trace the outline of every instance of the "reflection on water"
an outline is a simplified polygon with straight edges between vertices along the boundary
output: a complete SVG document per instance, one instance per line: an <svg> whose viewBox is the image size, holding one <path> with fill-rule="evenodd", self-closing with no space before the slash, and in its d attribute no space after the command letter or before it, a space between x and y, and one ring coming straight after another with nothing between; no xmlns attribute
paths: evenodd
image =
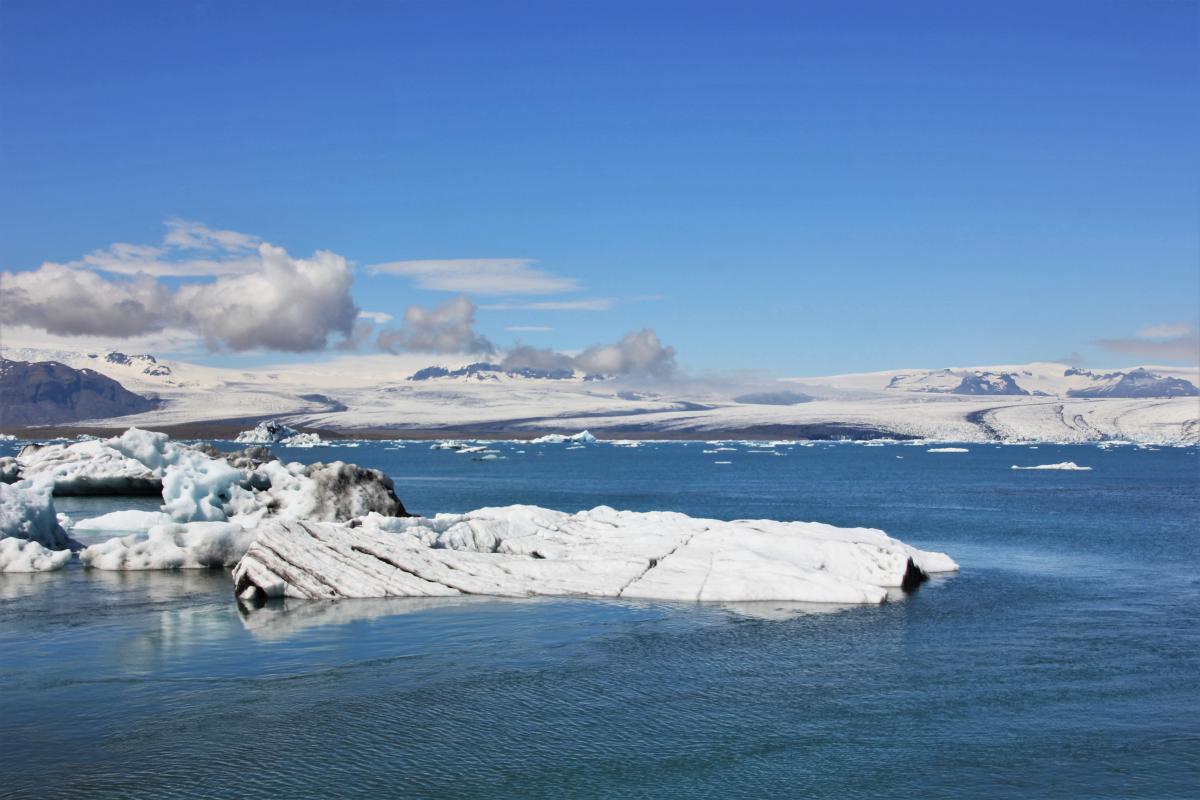
<svg viewBox="0 0 1200 800"><path fill-rule="evenodd" d="M899 446L788 448L788 458L739 458L717 476L699 448L670 445L579 450L497 444L510 458L482 468L453 453L363 444L354 459L398 477L404 501L421 510L459 510L520 501L573 510L603 503L638 510L672 508L703 517L801 519L878 527L919 547L947 550L964 569L878 606L849 607L771 602L706 604L548 598L522 600L473 597L269 603L261 609L239 610L226 570L113 573L73 567L51 574L0 577L0 797L104 798L205 796L538 798L615 797L1190 797L1200 780L1196 720L1200 718L1199 556L1194 529L1200 510L1196 451L1110 451L1093 473L1013 476L1010 453L978 448L958 459L895 459ZM1046 462L1095 460L1095 448L1041 446ZM72 507L81 519L115 509L90 503Z"/></svg>

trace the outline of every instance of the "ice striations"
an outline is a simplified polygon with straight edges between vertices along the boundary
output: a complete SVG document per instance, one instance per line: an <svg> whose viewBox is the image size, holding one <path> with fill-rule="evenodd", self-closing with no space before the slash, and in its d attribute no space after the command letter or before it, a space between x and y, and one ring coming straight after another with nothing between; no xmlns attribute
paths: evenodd
<svg viewBox="0 0 1200 800"><path fill-rule="evenodd" d="M877 530L839 528L823 524L763 520L719 521L666 512L630 512L601 507L571 515L533 506L511 506L424 518L388 518L373 514L348 525L279 520L263 524L246 554L234 569L235 591L242 600L255 601L278 596L313 599L476 594L504 596L563 595L694 601L779 600L840 603L881 603L891 589L911 589L929 573L956 571L958 566L945 554L917 550Z"/></svg>

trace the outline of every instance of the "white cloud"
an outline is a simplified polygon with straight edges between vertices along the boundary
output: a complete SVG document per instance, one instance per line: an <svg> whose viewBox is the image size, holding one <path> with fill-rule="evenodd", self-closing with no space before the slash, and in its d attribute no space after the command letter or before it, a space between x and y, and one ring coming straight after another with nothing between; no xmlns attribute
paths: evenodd
<svg viewBox="0 0 1200 800"><path fill-rule="evenodd" d="M465 295L458 295L428 310L419 306L411 306L405 311L402 328L382 331L376 342L381 349L391 352L410 351L436 353L493 353L495 348L487 338L475 332L474 327L476 307Z"/></svg>
<svg viewBox="0 0 1200 800"><path fill-rule="evenodd" d="M143 274L161 277L195 277L240 274L254 271L258 266L257 248L261 242L258 237L234 231L211 229L198 222L174 219L166 221L167 230L161 245L144 245L119 242L91 252L79 259L60 265L76 269L90 269L112 274L133 275Z"/></svg>
<svg viewBox="0 0 1200 800"><path fill-rule="evenodd" d="M479 259L419 260L388 262L367 267L372 274L386 274L413 278L420 288L439 291L462 292L485 295L554 294L578 290L578 282L572 278L557 276L534 266L536 262L530 259L510 258L485 258Z"/></svg>
<svg viewBox="0 0 1200 800"><path fill-rule="evenodd" d="M572 311L576 310L589 311L605 311L610 309L618 302L616 298L594 298L574 300L504 303L485 304L480 307L485 310L530 310L553 311Z"/></svg>
<svg viewBox="0 0 1200 800"><path fill-rule="evenodd" d="M174 218L167 221L168 232L164 237L164 244L181 249L197 249L235 251L254 251L262 241L259 237L235 231L211 229L199 222Z"/></svg>

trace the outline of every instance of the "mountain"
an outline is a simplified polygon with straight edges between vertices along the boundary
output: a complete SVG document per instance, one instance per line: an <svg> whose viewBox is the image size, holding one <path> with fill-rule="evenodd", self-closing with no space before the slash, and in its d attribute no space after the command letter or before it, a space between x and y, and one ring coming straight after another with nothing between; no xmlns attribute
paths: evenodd
<svg viewBox="0 0 1200 800"><path fill-rule="evenodd" d="M1163 398L1200 396L1200 389L1189 381L1183 379L1157 374L1145 369L1135 369L1128 372L1117 372L1100 375L1075 369L1072 374L1085 375L1093 380L1093 384L1085 388L1068 390L1068 396L1083 398Z"/></svg>
<svg viewBox="0 0 1200 800"><path fill-rule="evenodd" d="M110 357L113 353L8 351L4 354L30 361L55 360L81 371L95 369L133 392L162 399L159 406L132 416L89 422L89 427L174 427L190 436L215 436L245 430L262 419L279 419L291 426L321 431L327 440L336 436L486 438L528 437L588 429L601 438L736 438L809 439L924 438L961 441L1094 441L1120 439L1163 443L1200 442L1200 402L1193 389L1200 375L1195 368L1145 366L1090 373L1059 363L898 370L819 377L738 380L729 376L648 381L619 376L592 381L577 371L568 376L549 371L504 369L501 365L449 357L431 369L428 356L412 353L351 355L258 367L213 367L172 360ZM1087 394L1105 386L1113 389L1100 397ZM1136 390L1154 397L1119 396Z"/></svg>
<svg viewBox="0 0 1200 800"><path fill-rule="evenodd" d="M115 380L90 369L75 369L64 364L51 361L36 362L12 361L0 357L0 426L52 425L85 420L117 417L150 411L158 407L158 401L130 392Z"/></svg>

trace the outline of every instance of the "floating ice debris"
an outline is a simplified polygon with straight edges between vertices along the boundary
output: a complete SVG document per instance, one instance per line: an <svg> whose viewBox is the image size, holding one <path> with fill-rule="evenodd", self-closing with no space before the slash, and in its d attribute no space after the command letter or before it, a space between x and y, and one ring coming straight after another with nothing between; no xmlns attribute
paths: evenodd
<svg viewBox="0 0 1200 800"><path fill-rule="evenodd" d="M1071 471L1091 471L1093 467L1087 466L1080 466L1073 462L1061 462L1061 463L1031 466L1024 466L1012 465L1011 470L1048 470Z"/></svg>
<svg viewBox="0 0 1200 800"><path fill-rule="evenodd" d="M298 436L299 432L279 420L267 420L257 424L253 430L240 432L234 440L239 443L264 444L280 443L287 439Z"/></svg>
<svg viewBox="0 0 1200 800"><path fill-rule="evenodd" d="M698 601L785 600L842 603L881 603L891 588L913 589L928 573L955 571L958 566L946 555L917 550L877 530L840 528L816 523L747 520L727 522L664 512L620 512L604 506L572 515L533 506L512 506L425 518L394 519L369 514L358 526L297 521L271 521L260 526L257 538L234 570L235 592L245 601L279 596L314 599L475 594L507 596L564 595Z"/></svg>
<svg viewBox="0 0 1200 800"><path fill-rule="evenodd" d="M926 451L929 453L965 453L969 452L969 448L953 447L940 447L936 448L931 448Z"/></svg>
<svg viewBox="0 0 1200 800"><path fill-rule="evenodd" d="M714 461L713 463L716 465L728 465L732 463L731 461Z"/></svg>

